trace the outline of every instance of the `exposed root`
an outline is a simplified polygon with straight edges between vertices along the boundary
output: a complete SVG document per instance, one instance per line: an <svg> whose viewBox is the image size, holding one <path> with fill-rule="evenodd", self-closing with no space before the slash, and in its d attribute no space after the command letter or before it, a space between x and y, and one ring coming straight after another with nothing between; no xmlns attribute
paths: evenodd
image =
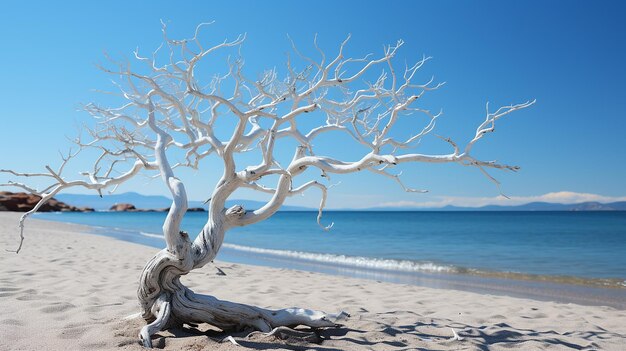
<svg viewBox="0 0 626 351"><path fill-rule="evenodd" d="M166 250L162 250L149 261L142 273L138 295L142 309L142 316L149 324L141 329L140 336L144 347L152 347L151 336L160 331L183 323L192 324L207 323L225 331L250 329L259 331L285 339L290 336L313 342L319 342L319 337L314 333L301 332L289 329L300 325L315 328L336 327L340 321L350 316L346 313L330 314L320 311L298 308L291 308L275 310L220 300L212 296L197 294L186 287L180 282L180 276L188 273L193 267L193 261L189 259L178 259Z"/></svg>
<svg viewBox="0 0 626 351"><path fill-rule="evenodd" d="M228 336L225 338L220 342L224 342L226 341L230 342L234 345L239 346L241 346L232 336Z"/></svg>
<svg viewBox="0 0 626 351"><path fill-rule="evenodd" d="M165 293L158 298L151 311L157 318L141 329L140 336L144 346L148 348L152 348L151 336L171 325L171 319L193 324L207 323L225 331L230 330L238 331L250 328L262 332L267 336L275 336L281 339L292 337L318 344L321 340L315 332L299 331L291 328L302 325L314 328L335 327L340 325L336 321L348 317L348 313L330 314L319 311L297 308L292 308L277 310L270 310L248 305L219 300L211 296L196 294L181 284L181 290L169 297Z"/></svg>
<svg viewBox="0 0 626 351"><path fill-rule="evenodd" d="M170 318L171 312L171 304L166 294L162 294L157 301L153 306L154 312L157 316L155 320L151 323L143 327L140 332L139 335L144 347L148 348L152 348L151 336L163 329L167 324Z"/></svg>
<svg viewBox="0 0 626 351"><path fill-rule="evenodd" d="M298 308L291 308L276 310L271 310L249 305L220 300L214 297L195 293L178 282L180 289L172 297L173 312L180 320L196 323L207 323L224 330L242 330L246 328L250 328L266 333L277 327L293 327L301 325L314 328L333 327L339 326L338 321L349 316L344 312L337 314L330 314L320 311Z"/></svg>

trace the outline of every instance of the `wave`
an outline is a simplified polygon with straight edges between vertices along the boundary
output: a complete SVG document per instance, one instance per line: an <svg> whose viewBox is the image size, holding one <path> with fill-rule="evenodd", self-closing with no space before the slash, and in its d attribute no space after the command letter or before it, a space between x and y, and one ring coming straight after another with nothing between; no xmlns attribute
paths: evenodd
<svg viewBox="0 0 626 351"><path fill-rule="evenodd" d="M439 264L432 262L425 262L366 257L284 250L260 248L227 243L223 243L221 247L236 251L285 258L322 264L346 267L365 270L380 270L393 272L424 273L441 273L470 275L494 278L537 281L615 288L626 288L626 281L622 279L600 278L587 278L567 276L541 275L507 271L496 271L482 270L451 265ZM165 240L163 235L145 232L138 232L143 236Z"/></svg>
<svg viewBox="0 0 626 351"><path fill-rule="evenodd" d="M161 234L157 234L145 232L140 231L139 234L143 236L165 240L163 235Z"/></svg>
<svg viewBox="0 0 626 351"><path fill-rule="evenodd" d="M460 271L456 266L442 265L431 262L420 262L405 260L400 260L352 256L306 252L260 248L224 243L222 246L233 250L268 255L283 257L327 264L336 264L344 266L367 269L398 271L409 272L426 272L449 273L454 273Z"/></svg>
<svg viewBox="0 0 626 351"><path fill-rule="evenodd" d="M427 272L450 273L456 273L460 271L457 267L445 265L441 265L430 262L418 262L406 260L400 260L373 258L354 256L315 253L296 251L268 249L232 244L223 243L222 247L242 252L247 252L259 254L283 257L327 264L338 264L344 266L359 268L397 271L412 272ZM143 236L165 240L163 235L145 232L138 232Z"/></svg>

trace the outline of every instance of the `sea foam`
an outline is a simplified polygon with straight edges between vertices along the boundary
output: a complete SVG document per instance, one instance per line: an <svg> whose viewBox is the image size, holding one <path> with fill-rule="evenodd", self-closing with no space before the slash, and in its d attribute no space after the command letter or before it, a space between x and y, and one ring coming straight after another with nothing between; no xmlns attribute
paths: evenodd
<svg viewBox="0 0 626 351"><path fill-rule="evenodd" d="M160 239L165 240L163 235L161 234L157 234L145 232L139 231L140 235L153 238L157 238Z"/></svg>
<svg viewBox="0 0 626 351"><path fill-rule="evenodd" d="M458 268L453 266L437 264L430 262L420 262L405 260L399 260L353 256L318 253L260 248L233 244L225 243L221 247L241 252L245 252L269 256L274 256L332 265L340 265L346 267L392 271L417 272L452 273L458 272ZM163 235L145 232L140 232L140 234L147 237L164 239Z"/></svg>
<svg viewBox="0 0 626 351"><path fill-rule="evenodd" d="M224 243L222 246L226 248L238 251L247 252L265 255L276 256L319 263L337 265L357 268L411 272L429 272L452 273L457 272L457 268L453 266L443 265L430 262L420 262L405 260L399 260L341 255L284 250L268 249L253 247Z"/></svg>

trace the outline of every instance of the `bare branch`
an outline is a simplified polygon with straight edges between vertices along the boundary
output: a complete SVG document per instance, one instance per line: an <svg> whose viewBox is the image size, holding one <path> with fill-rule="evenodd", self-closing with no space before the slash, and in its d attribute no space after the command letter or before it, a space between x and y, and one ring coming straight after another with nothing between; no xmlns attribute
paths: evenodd
<svg viewBox="0 0 626 351"><path fill-rule="evenodd" d="M101 193L102 189L114 189L143 170L157 171L174 199L164 230L169 252L182 258L187 239L178 234L181 219L187 207L186 189L173 173L179 167L199 169L201 161L214 154L223 160L222 177L211 195L208 224L193 242L194 266L204 265L221 243L211 233L234 226L251 224L267 218L276 212L288 197L315 186L322 192L318 222L326 201L328 187L314 179L304 179L303 185L293 189L294 180L311 175L306 170L311 167L318 169L327 181L330 175L368 171L390 178L407 192L426 192L405 186L400 173L392 173L390 168L403 162L452 163L478 168L492 183L499 184L486 170L490 168L514 171L519 167L476 159L471 153L473 146L486 134L494 131L495 121L514 111L531 106L535 101L501 107L494 112L488 110L473 139L462 148L450 138L441 138L452 146L452 152L447 154L416 153L415 149L421 140L433 131L441 112L435 113L420 105L424 95L441 87L432 76L419 77L430 57L424 55L413 64L396 65L395 58L405 42L401 40L384 47L379 55L368 54L363 57L349 57L345 51L350 35L338 46L336 55L327 55L314 36L315 58L304 55L289 37L294 54L287 57L287 75L281 78L279 69L273 68L252 79L246 77L241 50L246 35L208 45L199 36L207 23L198 25L192 38L177 40L168 37L167 26L163 23L164 43L147 56L134 51L135 62L110 60L110 66L100 68L114 77L121 103L117 106L104 107L94 103L86 104L85 109L97 122L93 129L86 128L91 141L75 140L79 150L62 156L62 163L56 171L47 166L44 173L22 173L10 170L0 171L16 177L39 177L50 181L43 192L22 182L5 183L42 195L42 205L48 196L72 187L81 186ZM362 152L360 157L350 162L332 155L321 155L314 142L330 132L338 132L349 137L337 147L352 147ZM265 205L253 211L224 209L226 201L240 187L273 195ZM62 174L66 164L83 149L94 149L100 152L90 171L80 173L85 179L71 180ZM278 164L275 150L281 139L299 144L291 162L283 168ZM242 152L261 156L257 165L238 166L236 161ZM213 72L211 76L201 78L199 68L208 56ZM175 148L185 158L171 166L168 160L168 153ZM414 133L398 130L399 121L409 118ZM279 176L274 188L264 186L260 180L271 175ZM216 135L216 128L222 134L227 127L230 138L222 141ZM132 167L124 172L119 168L129 163ZM223 58L224 66L216 65Z"/></svg>

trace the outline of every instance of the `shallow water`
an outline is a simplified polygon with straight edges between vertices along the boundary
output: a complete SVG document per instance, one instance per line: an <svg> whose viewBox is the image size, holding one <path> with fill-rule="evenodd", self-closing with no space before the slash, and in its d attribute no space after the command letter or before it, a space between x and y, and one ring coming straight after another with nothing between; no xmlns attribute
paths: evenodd
<svg viewBox="0 0 626 351"><path fill-rule="evenodd" d="M268 220L251 226L229 230L217 259L223 261L311 271L439 288L456 289L545 300L610 306L626 309L626 212L326 212L323 223L335 222L331 231L325 231L316 224L316 212L280 212ZM165 214L160 212L97 212L93 213L37 213L36 218L90 225L94 233L160 248L165 247L161 227ZM200 231L206 220L207 213L192 212L186 215L182 227L192 235Z"/></svg>
<svg viewBox="0 0 626 351"><path fill-rule="evenodd" d="M248 227L231 229L226 236L226 248L243 253L252 253L279 256L285 259L299 259L325 264L406 272L450 272L454 273L509 272L525 275L562 276L596 279L626 280L626 212L326 212L323 223L334 222L334 227L327 233L316 224L316 212L280 212L268 220ZM157 212L96 212L87 213L37 214L38 218L85 224L118 231L117 236L127 240L163 248L161 227L165 214ZM206 219L207 213L192 212L186 215L182 227L192 235L199 232Z"/></svg>

